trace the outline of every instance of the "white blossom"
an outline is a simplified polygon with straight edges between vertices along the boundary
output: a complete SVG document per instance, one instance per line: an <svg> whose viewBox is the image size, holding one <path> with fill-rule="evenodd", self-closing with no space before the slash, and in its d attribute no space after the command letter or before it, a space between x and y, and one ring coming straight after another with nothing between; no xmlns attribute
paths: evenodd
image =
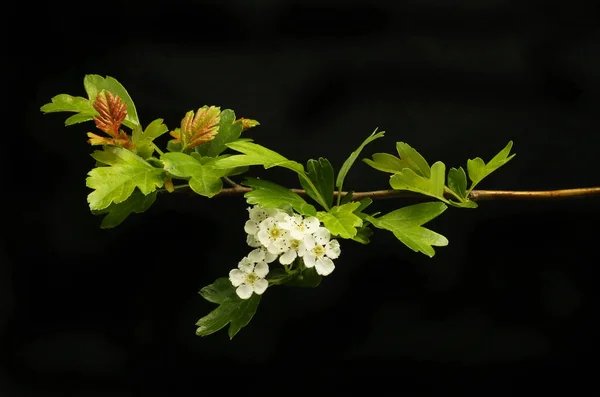
<svg viewBox="0 0 600 397"><path fill-rule="evenodd" d="M300 240L292 238L287 240L287 245L285 245L284 250L279 257L280 263L284 265L288 265L292 263L297 257L301 257L306 250L306 246L305 245L304 240Z"/></svg>
<svg viewBox="0 0 600 397"><path fill-rule="evenodd" d="M256 235L258 232L258 225L265 219L272 215L275 209L266 209L256 205L247 209L249 213L249 220L245 224L244 229L247 234L252 235Z"/></svg>
<svg viewBox="0 0 600 397"><path fill-rule="evenodd" d="M315 267L318 274L325 276L330 274L335 268L335 266L332 260L338 258L341 252L340 246L337 240L331 240L329 230L324 227L319 227L317 231L313 233L305 239L305 250L302 254L305 266L309 268Z"/></svg>
<svg viewBox="0 0 600 397"><path fill-rule="evenodd" d="M280 226L281 221L281 217L278 216L274 217L269 217L263 220L259 225L259 230L256 236L260 242L270 253L279 254L285 252L285 247L289 245L289 232Z"/></svg>
<svg viewBox="0 0 600 397"><path fill-rule="evenodd" d="M305 218L299 214L289 215L286 214L282 222L279 223L280 227L288 231L293 239L304 241L304 237L317 231L321 222L315 217L310 216Z"/></svg>
<svg viewBox="0 0 600 397"><path fill-rule="evenodd" d="M238 269L234 269L230 271L229 276L230 281L234 287L236 287L236 294L242 299L249 299L253 293L260 295L264 293L268 286L268 282L265 278L269 271L268 264L263 260L254 261L245 256L238 264ZM259 253L255 253L252 259L256 259L262 255Z"/></svg>

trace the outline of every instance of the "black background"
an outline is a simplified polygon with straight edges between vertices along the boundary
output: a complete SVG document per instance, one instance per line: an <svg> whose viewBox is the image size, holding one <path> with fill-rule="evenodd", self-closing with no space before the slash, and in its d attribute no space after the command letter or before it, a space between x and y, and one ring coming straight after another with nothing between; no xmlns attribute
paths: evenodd
<svg viewBox="0 0 600 397"><path fill-rule="evenodd" d="M38 108L59 92L85 96L82 81L85 73L116 77L132 95L143 125L160 116L173 130L187 111L208 104L234 109L238 117L256 118L262 125L246 133L262 144L300 162L324 155L337 168L376 126L387 134L362 153L393 152L395 141L406 141L430 160L457 166L478 155L488 160L512 139L517 157L483 182L480 188L526 190L598 186L598 95L600 91L599 29L591 2L418 1L354 3L331 0L239 2L130 2L42 4L14 15L31 29L31 35L8 32L11 60L7 83L18 120L5 121L4 172L9 182L2 187L7 223L0 251L0 328L2 332L0 386L1 395L129 396L188 387L194 393L202 393L207 384L224 384L213 376L228 376L227 390L274 391L278 380L294 389L305 381L322 378L345 386L380 375L405 391L414 381L448 390L462 390L485 375L492 390L542 373L544 386L556 381L584 381L594 339L593 270L599 262L597 242L600 201L596 198L555 201L489 201L474 210L451 209L428 225L451 241L431 259L409 250L387 233L379 230L368 247L344 240L335 271L316 289L275 288L268 290L253 321L230 342L224 330L207 338L195 337L195 322L215 307L196 294L199 289L227 273L247 251L243 229L247 206L240 196L210 200L187 194L162 195L146 214L130 216L119 228L103 231L87 207L85 177L93 162L85 133L94 129L91 123L64 128L65 114L42 115ZM346 187L356 190L387 188L387 177L358 161L347 179ZM255 168L250 173L295 188L297 179L286 170ZM387 199L373 204L373 210L389 211L411 202Z"/></svg>

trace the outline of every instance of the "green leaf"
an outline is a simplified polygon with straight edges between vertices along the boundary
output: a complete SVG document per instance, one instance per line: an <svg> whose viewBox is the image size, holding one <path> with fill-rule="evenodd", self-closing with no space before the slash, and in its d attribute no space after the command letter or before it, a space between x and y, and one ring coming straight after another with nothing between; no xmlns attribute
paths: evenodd
<svg viewBox="0 0 600 397"><path fill-rule="evenodd" d="M407 162L393 155L386 153L376 153L372 155L373 160L365 158L363 161L373 168L385 172L392 173L396 173L401 171L406 168L410 168L407 163Z"/></svg>
<svg viewBox="0 0 600 397"><path fill-rule="evenodd" d="M279 207L286 204L291 205L294 210L300 214L308 216L316 216L316 211L315 207L309 204L300 196L289 189L269 181L252 178L247 178L243 184L254 189L244 195L248 203L253 205L257 204L266 208L270 208Z"/></svg>
<svg viewBox="0 0 600 397"><path fill-rule="evenodd" d="M351 239L365 245L370 243L370 238L373 234L373 230L366 226L364 226L357 229L357 234Z"/></svg>
<svg viewBox="0 0 600 397"><path fill-rule="evenodd" d="M102 219L100 227L104 229L113 228L121 224L131 213L142 213L149 209L156 199L157 192L155 191L145 195L139 190L135 189L133 193L123 202L116 204L111 204L105 209L97 211L91 211L96 215L108 214Z"/></svg>
<svg viewBox="0 0 600 397"><path fill-rule="evenodd" d="M236 122L234 110L226 109L221 112L220 117L218 132L212 141L195 147L196 152L204 156L216 157L217 156L227 149L226 144L230 143L238 139L242 132L243 126L241 121Z"/></svg>
<svg viewBox="0 0 600 397"><path fill-rule="evenodd" d="M266 169L277 166L289 169L297 173L304 175L304 167L299 163L289 160L275 151L266 148L262 146L249 141L244 141L236 140L225 145L233 150L244 154L234 155L221 159L214 164L215 168L233 168L242 166L261 165Z"/></svg>
<svg viewBox="0 0 600 397"><path fill-rule="evenodd" d="M434 256L435 252L432 246L445 246L449 243L445 237L421 226L422 225L438 216L448 208L444 203L434 202L428 202L405 207L399 209L377 218L367 215L367 219L377 228L390 231L403 243L408 247L416 252L421 252L430 257Z"/></svg>
<svg viewBox="0 0 600 397"><path fill-rule="evenodd" d="M67 126L87 121L92 120L94 116L98 115L98 113L93 107L91 102L87 99L83 97L76 97L66 94L60 94L55 96L51 99L51 103L46 104L41 107L40 110L45 113L62 112L75 112L76 114L66 119L65 124Z"/></svg>
<svg viewBox="0 0 600 397"><path fill-rule="evenodd" d="M183 146L181 142L173 140L169 140L167 143L167 150L170 152L180 152L183 150Z"/></svg>
<svg viewBox="0 0 600 397"><path fill-rule="evenodd" d="M214 169L210 163L201 164L197 159L190 155L178 152L164 153L160 158L164 166L165 171L178 178L183 178L187 180L191 189L197 194L208 197L212 197L221 191L223 184L221 178L226 171L219 169Z"/></svg>
<svg viewBox="0 0 600 397"><path fill-rule="evenodd" d="M141 128L141 125L138 117L136 108L127 90L115 78L108 76L104 77L94 74L84 76L84 86L89 98L90 104L93 104L99 92L103 90L109 91L113 94L119 96L127 106L127 114L123 123L123 124L132 129Z"/></svg>
<svg viewBox="0 0 600 397"><path fill-rule="evenodd" d="M371 198L367 197L363 198L364 199L359 200L360 205L353 211L358 215L358 214L363 211L374 202L373 201Z"/></svg>
<svg viewBox="0 0 600 397"><path fill-rule="evenodd" d="M88 121L92 120L95 115L84 113L78 113L80 114L76 114L69 117L65 120L65 126L68 126Z"/></svg>
<svg viewBox="0 0 600 397"><path fill-rule="evenodd" d="M303 178L299 177L300 184L309 197L313 198L316 202L324 201L321 205L326 209L330 208L333 202L334 182L334 171L329 161L325 158L320 157L318 160L310 159L307 163L307 173L306 175L313 184L315 189Z"/></svg>
<svg viewBox="0 0 600 397"><path fill-rule="evenodd" d="M445 166L442 162L438 161L430 168L429 176L427 178L417 174L412 168L407 168L395 174L390 177L390 184L393 189L400 190L406 190L415 192L436 198L445 202L449 201L444 198L445 178Z"/></svg>
<svg viewBox="0 0 600 397"><path fill-rule="evenodd" d="M458 169L454 168L451 168L448 173L448 185L449 189L453 191L458 197L465 199L467 198L467 181L465 172L463 168L459 167Z"/></svg>
<svg viewBox="0 0 600 397"><path fill-rule="evenodd" d="M132 141L135 146L135 151L140 157L145 158L152 156L154 149L152 144L153 140L159 137L168 131L168 127L163 123L163 119L158 118L150 123L143 132L138 128L134 129L132 135Z"/></svg>
<svg viewBox="0 0 600 397"><path fill-rule="evenodd" d="M448 173L448 189L455 195L455 199L450 199L447 203L455 207L464 208L477 208L478 204L468 198L469 194L467 191L467 183L466 174L463 168L459 167L458 169L454 168L451 168Z"/></svg>
<svg viewBox="0 0 600 397"><path fill-rule="evenodd" d="M486 164L481 158L469 159L467 163L467 167L469 178L472 182L472 184L468 192L470 193L478 183L490 174L512 159L516 154L509 155L511 149L514 143L511 140L504 149L503 149Z"/></svg>
<svg viewBox="0 0 600 397"><path fill-rule="evenodd" d="M361 206L361 202L351 202L343 205L333 207L327 212L321 211L317 212L317 217L331 233L332 235L347 239L353 238L357 233L357 228L363 225L362 219L352 212Z"/></svg>
<svg viewBox="0 0 600 397"><path fill-rule="evenodd" d="M136 187L140 189L143 194L147 195L163 185L164 179L163 170L154 167L140 157L125 149L117 147L106 147L104 151L96 151L91 155L96 161L110 165L95 168L90 171L86 180L86 186L95 190L88 195L88 202L92 210L101 210L106 208L112 203L118 204L124 201L132 194Z"/></svg>
<svg viewBox="0 0 600 397"><path fill-rule="evenodd" d="M201 336L206 336L215 333L229 324L228 334L231 339L244 327L250 322L256 312L261 299L260 295L253 294L249 299L242 299L238 297L233 286L228 278L219 278L212 284L200 290L200 295L209 302L218 304L219 306L208 314L200 319L196 324L198 327L196 331L196 335Z"/></svg>
<svg viewBox="0 0 600 397"><path fill-rule="evenodd" d="M348 173L350 169L360 154L364 147L375 140L383 137L386 131L377 132L377 127L368 138L367 137L357 149L351 153L349 157L345 161L341 167L338 173L336 181L336 187L338 188L338 192L342 192L343 184L344 180ZM342 200L341 197L337 200ZM339 205L340 201L338 201Z"/></svg>
<svg viewBox="0 0 600 397"><path fill-rule="evenodd" d="M430 167L426 160L414 149L409 145L403 142L397 142L396 147L401 159L405 162L408 167L418 175L425 178L430 178Z"/></svg>

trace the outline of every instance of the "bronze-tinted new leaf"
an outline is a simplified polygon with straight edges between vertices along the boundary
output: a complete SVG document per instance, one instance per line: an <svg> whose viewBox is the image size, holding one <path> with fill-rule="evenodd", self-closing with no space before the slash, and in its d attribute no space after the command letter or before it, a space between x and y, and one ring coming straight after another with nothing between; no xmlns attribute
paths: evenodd
<svg viewBox="0 0 600 397"><path fill-rule="evenodd" d="M217 135L219 129L220 115L221 111L219 107L212 106L208 107L206 106L201 108L195 113L192 111L187 112L181 123L181 127L179 133L171 132L171 134L176 140L181 142L184 148L191 148L210 141Z"/></svg>
<svg viewBox="0 0 600 397"><path fill-rule="evenodd" d="M89 141L90 145L104 145L119 146L127 148L132 147L131 142L129 137L120 127L127 115L127 105L119 96L115 95L109 91L103 90L99 92L93 105L94 109L99 113L94 119L97 128L108 134L111 138L102 137L92 133L88 133Z"/></svg>
<svg viewBox="0 0 600 397"><path fill-rule="evenodd" d="M94 119L97 128L110 135L115 139L119 134L119 129L127 114L127 105L120 97L115 95L108 91L104 90L97 94L97 96L93 106L99 113Z"/></svg>
<svg viewBox="0 0 600 397"><path fill-rule="evenodd" d="M237 122L239 122L238 121L242 123L242 131L244 131L250 128L260 125L260 123L256 120L251 119L247 119L242 117L235 121Z"/></svg>

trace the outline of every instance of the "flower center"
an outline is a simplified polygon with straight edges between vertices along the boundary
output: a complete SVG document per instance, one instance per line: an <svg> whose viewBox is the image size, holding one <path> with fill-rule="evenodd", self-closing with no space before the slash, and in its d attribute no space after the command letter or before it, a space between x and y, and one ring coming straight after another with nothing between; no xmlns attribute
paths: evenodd
<svg viewBox="0 0 600 397"><path fill-rule="evenodd" d="M251 274L247 274L246 278L246 282L251 285L252 285L257 281L258 277L255 273L249 273Z"/></svg>
<svg viewBox="0 0 600 397"><path fill-rule="evenodd" d="M275 227L276 228L272 228L269 233L270 237L275 240L275 239L279 238L281 234L281 230L280 229Z"/></svg>
<svg viewBox="0 0 600 397"><path fill-rule="evenodd" d="M313 253L318 257L322 257L325 253L325 249L323 246L319 245L318 245L312 249Z"/></svg>

